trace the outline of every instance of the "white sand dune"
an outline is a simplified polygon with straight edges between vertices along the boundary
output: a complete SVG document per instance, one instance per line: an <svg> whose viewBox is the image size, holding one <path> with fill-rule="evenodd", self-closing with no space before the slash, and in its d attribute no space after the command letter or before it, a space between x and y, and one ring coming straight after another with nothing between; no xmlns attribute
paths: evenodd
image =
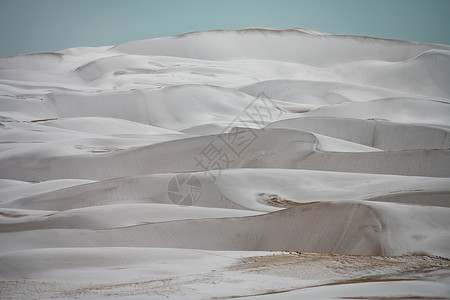
<svg viewBox="0 0 450 300"><path fill-rule="evenodd" d="M389 89L365 85L356 84L349 82L318 81L304 80L285 80L270 80L257 82L241 88L239 90L254 97L262 93L269 95L273 99L302 104L308 104L329 105L350 102L363 102L390 97L405 97L413 95L411 94L399 91L396 89Z"/></svg>
<svg viewBox="0 0 450 300"><path fill-rule="evenodd" d="M190 219L201 219L245 216L258 214L258 212L233 209L220 209L197 207L168 205L164 204L123 204L119 205L111 205L93 206L48 214L34 218L30 217L22 221L20 217L15 218L14 223L2 224L1 232L33 230L34 228L49 229L105 229L118 228L153 223Z"/></svg>
<svg viewBox="0 0 450 300"><path fill-rule="evenodd" d="M450 133L448 129L431 126L415 124L407 124L377 120L366 120L351 118L323 117L303 117L277 121L268 125L267 128L289 128L303 130L325 135L384 150L432 149L450 149Z"/></svg>
<svg viewBox="0 0 450 300"><path fill-rule="evenodd" d="M446 298L449 294L450 260L450 46L352 36L339 36L303 29L280 30L254 28L239 30L219 30L124 43L116 46L71 48L54 53L39 53L0 58L0 299L102 298L111 297L130 299L224 299L239 297L282 299L390 298Z"/></svg>
<svg viewBox="0 0 450 300"><path fill-rule="evenodd" d="M352 62L338 66L336 72L342 75L341 76L363 84L376 82L376 86L388 88L395 88L401 91L448 98L450 91L448 84L450 77L447 71L450 66L450 51L433 49L426 51L406 60L397 62L384 62L374 61ZM355 77L354 69L364 69L364 72ZM410 82L420 82L420 85L411 85Z"/></svg>
<svg viewBox="0 0 450 300"><path fill-rule="evenodd" d="M83 132L95 134L116 136L133 135L144 135L157 134L172 135L181 134L178 132L169 130L162 128L129 121L123 119L115 118L85 117L81 117L77 118L66 118L42 122L40 124L53 127L71 130L78 132Z"/></svg>
<svg viewBox="0 0 450 300"><path fill-rule="evenodd" d="M67 180L65 179L59 180L47 181L39 183L33 183L15 180L1 179L0 184L1 189L0 191L0 195L2 202L5 202L17 199L21 199L31 195L37 195L48 192L61 189L72 186L82 185L86 183L90 183L93 181L87 180L71 179Z"/></svg>
<svg viewBox="0 0 450 300"><path fill-rule="evenodd" d="M122 92L86 93L56 93L48 96L55 107L58 116L67 118L74 117L108 117L128 120L174 130L179 130L196 125L221 121L231 122L253 101L253 97L231 90L219 87L202 85L180 85L151 90Z"/></svg>
<svg viewBox="0 0 450 300"><path fill-rule="evenodd" d="M398 257L377 257L343 256L280 252L222 251L203 251L183 249L151 248L61 248L49 249L26 250L5 254L0 257L0 277L6 282L15 283L5 290L5 297L32 297L39 289L41 297L72 298L81 295L89 300L101 297L100 291L107 290L109 297L137 299L163 299L169 297L189 299L216 297L236 297L260 295L264 298L293 298L302 299L313 298L330 299L334 296L355 296L362 294L369 296L404 295L441 298L446 296L448 289L445 283L422 278L417 275L417 269L433 270L448 266L448 261L433 257L416 256ZM442 275L441 271L429 271L427 277L435 279ZM354 273L343 273L342 268L350 263ZM377 268L367 269L368 262L376 264ZM269 281L279 288L275 291L268 285ZM20 280L24 276L32 280L26 281ZM297 279L300 274L304 280ZM157 276L148 274L164 274ZM405 279L397 279L398 275ZM70 286L65 282L71 282Z"/></svg>
<svg viewBox="0 0 450 300"><path fill-rule="evenodd" d="M434 207L406 206L390 203L366 203L339 201L307 204L259 216L235 218L191 220L163 222L145 225L132 225L108 230L60 229L58 224L71 224L53 217L55 228L45 229L46 226L51 226L53 222L43 222L42 229L24 230L16 232L5 232L1 234L3 242L0 251L6 252L24 249L71 247L81 246L86 247L146 247L185 248L215 250L237 250L258 251L281 250L289 249L300 252L367 255L401 255L424 254L450 257L448 225L450 221L447 217L450 208ZM82 216L89 221L89 213Z"/></svg>
<svg viewBox="0 0 450 300"><path fill-rule="evenodd" d="M450 176L450 152L445 150L436 150L380 151L376 149L372 152L370 148L343 141L337 143L332 139L324 139L325 149L321 149L320 137L301 131L282 128L258 131L245 129L239 132L239 138L249 143L235 149L230 144L236 137L238 133L197 137L171 141L126 150L109 148L90 151L85 155L76 150L55 148L49 153L47 145L33 145L19 152L15 149L4 150L0 164L0 176L4 178L29 181L50 180L62 178L71 178L97 180L125 176L174 172L202 171L205 163L201 163L202 151L212 146L223 155L222 162L210 167L211 169L228 168L292 168L365 173L445 177ZM39 153L40 159L36 160L30 153ZM70 169L63 168L70 164ZM336 151L330 152L335 147Z"/></svg>
<svg viewBox="0 0 450 300"><path fill-rule="evenodd" d="M327 107L322 107L304 114L304 116L330 116L344 118L375 119L379 119L402 123L425 124L437 126L442 124L446 124L450 110L447 102L433 101L422 101L417 99L399 98L389 98L387 99L380 99L363 103L349 103Z"/></svg>
<svg viewBox="0 0 450 300"><path fill-rule="evenodd" d="M125 53L145 55L163 55L214 60L220 60L241 57L250 57L258 59L268 59L284 61L293 61L309 65L317 65L321 66L358 60L373 60L402 61L416 56L429 50L436 49L449 50L449 46L419 44L400 41L393 41L353 36L313 35L296 29L288 30L276 30L257 28L237 31L233 30L223 30L193 33L169 38L163 38L129 42L112 48ZM305 43L309 47L304 47Z"/></svg>
<svg viewBox="0 0 450 300"><path fill-rule="evenodd" d="M319 201L366 200L394 197L407 197L401 203L408 203L408 198L415 197L424 205L432 205L426 195L431 194L448 193L450 183L448 178L419 177L350 173L329 172L305 170L265 169L235 169L195 173L167 174L146 175L135 177L127 177L79 185L54 191L44 191L31 197L13 198L9 201L4 203L2 207L22 209L42 209L54 211L62 211L78 208L93 206L115 204L150 203L173 204L168 191L169 183L176 177L188 179L193 176L198 180L201 190L194 205L200 207L209 207L243 209L263 212L278 210L295 203L306 203ZM449 206L450 202L442 200L438 206Z"/></svg>

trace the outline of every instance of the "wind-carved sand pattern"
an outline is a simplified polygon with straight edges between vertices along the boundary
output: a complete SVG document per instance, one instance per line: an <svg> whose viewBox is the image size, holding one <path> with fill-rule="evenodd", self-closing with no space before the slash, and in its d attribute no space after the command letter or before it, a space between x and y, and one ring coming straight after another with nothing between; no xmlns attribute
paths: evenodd
<svg viewBox="0 0 450 300"><path fill-rule="evenodd" d="M309 30L242 29L191 33L174 37L135 41L111 47L68 49L53 53L0 57L0 299L102 298L133 299L448 299L450 295L450 46L352 36L335 36Z"/></svg>

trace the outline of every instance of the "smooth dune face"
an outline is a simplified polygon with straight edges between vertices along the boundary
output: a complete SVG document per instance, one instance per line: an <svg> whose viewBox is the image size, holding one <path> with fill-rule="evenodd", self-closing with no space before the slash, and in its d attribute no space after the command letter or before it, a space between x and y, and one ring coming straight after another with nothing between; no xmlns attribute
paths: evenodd
<svg viewBox="0 0 450 300"><path fill-rule="evenodd" d="M132 42L111 47L66 49L57 53L43 53L0 58L0 294L12 298L100 298L110 296L134 299L200 299L240 297L302 299L348 297L447 298L450 273L450 46L348 36L335 36L309 30L248 29L231 31L221 30Z"/></svg>

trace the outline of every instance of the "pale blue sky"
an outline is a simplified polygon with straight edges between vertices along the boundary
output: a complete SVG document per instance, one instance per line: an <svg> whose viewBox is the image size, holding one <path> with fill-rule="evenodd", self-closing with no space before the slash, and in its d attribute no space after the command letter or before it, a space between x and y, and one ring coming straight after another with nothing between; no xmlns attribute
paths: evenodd
<svg viewBox="0 0 450 300"><path fill-rule="evenodd" d="M295 27L306 28L337 34L363 35L432 43L450 44L450 0L280 0L98 0L0 0L0 56L36 52L49 52L77 46L94 46L111 45L132 40L174 35L193 31L217 29L235 29L251 27L266 27L282 29Z"/></svg>

